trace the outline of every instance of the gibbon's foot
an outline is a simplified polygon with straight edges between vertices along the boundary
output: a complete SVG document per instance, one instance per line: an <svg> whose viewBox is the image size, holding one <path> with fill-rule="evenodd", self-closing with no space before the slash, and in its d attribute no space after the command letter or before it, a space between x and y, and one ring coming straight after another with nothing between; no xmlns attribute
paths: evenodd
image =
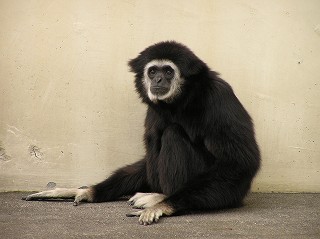
<svg viewBox="0 0 320 239"><path fill-rule="evenodd" d="M164 194L154 193L136 193L134 196L129 199L129 205L133 206L135 208L148 208L153 206L163 201L166 197Z"/></svg>
<svg viewBox="0 0 320 239"><path fill-rule="evenodd" d="M172 215L175 211L174 210L171 206L166 203L162 202L163 203L159 203L149 208L142 210L126 214L126 216L131 217L139 217L139 223L142 225L149 225L153 223L154 222L158 222L159 218L162 216L168 216Z"/></svg>
<svg viewBox="0 0 320 239"><path fill-rule="evenodd" d="M88 202L92 202L93 200L93 193L91 188L86 188L82 189L72 188L71 189L65 188L56 188L56 189L44 191L26 196L25 198L21 198L27 201L40 200L63 199L74 199L74 204L72 205L76 206L80 204L79 203L84 201Z"/></svg>

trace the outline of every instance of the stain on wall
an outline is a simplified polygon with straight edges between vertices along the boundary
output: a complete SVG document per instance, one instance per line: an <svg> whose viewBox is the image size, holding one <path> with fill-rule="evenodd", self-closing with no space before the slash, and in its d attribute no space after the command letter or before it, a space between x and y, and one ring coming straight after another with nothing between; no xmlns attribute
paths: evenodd
<svg viewBox="0 0 320 239"><path fill-rule="evenodd" d="M37 159L41 160L43 156L43 154L38 146L34 145L30 145L28 149L29 151L30 156L35 157Z"/></svg>
<svg viewBox="0 0 320 239"><path fill-rule="evenodd" d="M10 161L11 157L8 155L6 153L5 149L0 146L0 161L4 161L5 162Z"/></svg>

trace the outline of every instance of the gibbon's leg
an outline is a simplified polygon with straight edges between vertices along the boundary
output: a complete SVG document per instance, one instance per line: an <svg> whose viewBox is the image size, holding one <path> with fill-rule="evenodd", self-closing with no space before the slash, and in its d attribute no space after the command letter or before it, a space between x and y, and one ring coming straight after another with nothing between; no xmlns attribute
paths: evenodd
<svg viewBox="0 0 320 239"><path fill-rule="evenodd" d="M97 202L110 201L115 200L122 196L132 194L138 191L147 191L146 180L145 163L144 159L131 165L126 166L115 171L112 176L111 176L104 181L100 183L85 189L77 189L73 188L69 189L65 188L59 188L52 190L45 191L29 195L24 200L31 200L70 199L74 198L74 206L78 205L81 201L93 202Z"/></svg>
<svg viewBox="0 0 320 239"><path fill-rule="evenodd" d="M230 150L224 154L230 154L224 159L216 160L212 154L208 152L204 146L192 143L182 127L176 124L168 127L164 132L161 141L162 144L159 157L159 178L163 193L168 196L160 203L173 207L173 211L190 210L217 209L240 206L244 197L250 188L251 182L254 175L248 173L247 164L242 165L243 154L248 148L244 145L234 145L230 143L224 147ZM208 160L213 163L207 165Z"/></svg>
<svg viewBox="0 0 320 239"><path fill-rule="evenodd" d="M158 164L158 170L160 185L163 191L163 193L169 197L176 192L188 186L188 182L191 181L206 170L205 158L206 154L204 150L193 145L181 126L175 124L168 127L164 132L161 139L161 147ZM148 225L159 220L160 217L164 215L169 216L176 212L176 209L171 204L167 203L166 196L159 203L140 211L130 213L126 216L139 216L139 224ZM132 201L138 200L147 201L147 196L138 194L133 197Z"/></svg>
<svg viewBox="0 0 320 239"><path fill-rule="evenodd" d="M160 184L165 194L168 195L163 201L149 208L128 214L128 216L138 216L140 224L147 225L158 221L160 217L164 215L169 216L178 211L192 210L217 209L236 207L240 206L250 187L253 175L246 173L245 169L238 168L242 164L236 164L232 161L206 166L204 161L206 156L209 157L204 149L195 147L188 139L183 130L177 126L170 126L164 133L162 139L162 146L159 158L159 174ZM235 160L241 157L242 151L233 150L230 157ZM226 148L237 148L233 145L227 145Z"/></svg>
<svg viewBox="0 0 320 239"><path fill-rule="evenodd" d="M101 202L112 201L117 199L122 196L131 195L137 192L149 192L149 188L147 184L146 165L144 158L143 160L137 162L119 169L113 173L113 175L106 179L106 180L91 187L93 192L93 202Z"/></svg>
<svg viewBox="0 0 320 239"><path fill-rule="evenodd" d="M129 216L139 216L139 224L148 225L159 220L159 217L165 215L169 216L178 211L195 210L208 210L238 207L242 205L242 201L249 190L253 176L249 174L246 175L237 168L231 168L230 165L219 165L207 169L207 171L196 176L183 187L159 203L152 207L129 214Z"/></svg>
<svg viewBox="0 0 320 239"><path fill-rule="evenodd" d="M245 178L240 181L237 179L226 179L220 178L220 175L214 170L210 170L195 177L193 181L172 195L169 196L161 202L149 208L148 208L127 214L127 216L138 216L140 225L148 225L158 221L161 216L169 216L179 211L192 210L200 210L219 209L237 207L241 205L243 199L250 188L251 178ZM219 176L215 176L216 173Z"/></svg>

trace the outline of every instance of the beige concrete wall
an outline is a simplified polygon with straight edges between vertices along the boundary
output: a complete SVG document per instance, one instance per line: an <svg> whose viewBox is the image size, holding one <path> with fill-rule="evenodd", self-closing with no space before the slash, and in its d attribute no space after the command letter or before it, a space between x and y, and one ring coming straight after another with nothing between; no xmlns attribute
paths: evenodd
<svg viewBox="0 0 320 239"><path fill-rule="evenodd" d="M174 39L187 45L234 87L238 96L251 114L256 124L257 137L262 150L263 166L253 186L253 191L297 191L320 192L320 0L266 0L262 1L248 0L195 0L157 1L139 0L135 1L101 0L46 1L42 0L0 0L0 191L42 189L50 180L61 186L78 186L97 183L119 166L139 160L144 153L142 139L145 106L140 103L133 86L133 75L128 72L127 61L148 45L163 40Z"/></svg>

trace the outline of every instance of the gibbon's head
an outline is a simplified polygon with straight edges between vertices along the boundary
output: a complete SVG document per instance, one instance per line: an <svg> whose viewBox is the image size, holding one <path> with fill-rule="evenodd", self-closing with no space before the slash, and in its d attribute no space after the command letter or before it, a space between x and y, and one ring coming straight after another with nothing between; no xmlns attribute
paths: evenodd
<svg viewBox="0 0 320 239"><path fill-rule="evenodd" d="M199 59L192 51L182 44L172 41L168 41L155 44L145 49L135 58L129 61L130 70L135 73L135 82L136 88L142 99L146 102L150 101L157 104L159 101L167 103L171 103L184 93L183 87L189 82L192 77L197 75L204 71L208 71L206 64Z"/></svg>

